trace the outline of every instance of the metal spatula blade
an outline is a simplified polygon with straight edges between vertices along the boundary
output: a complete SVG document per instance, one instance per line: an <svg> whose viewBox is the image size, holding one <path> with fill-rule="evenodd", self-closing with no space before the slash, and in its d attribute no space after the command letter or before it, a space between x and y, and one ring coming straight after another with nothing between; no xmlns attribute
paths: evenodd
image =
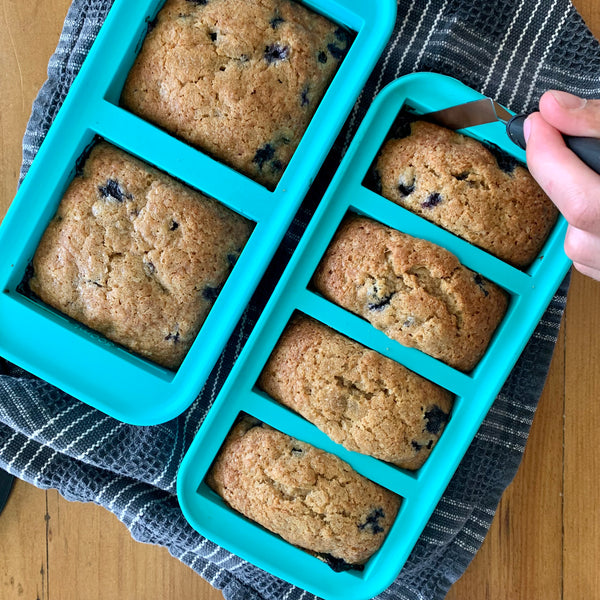
<svg viewBox="0 0 600 600"><path fill-rule="evenodd" d="M465 128L485 124L499 120L506 123L514 116L496 102L489 98L481 99L454 106L435 112L424 115L425 117L453 130Z"/></svg>
<svg viewBox="0 0 600 600"><path fill-rule="evenodd" d="M498 103L488 97L473 101L423 115L428 119L453 130L466 128L500 121L506 125L509 138L521 148L525 150L525 142L523 134L523 123L526 117L522 115L513 115Z"/></svg>
<svg viewBox="0 0 600 600"><path fill-rule="evenodd" d="M513 115L498 103L488 97L465 103L423 115L423 117L453 130L461 129L500 121L505 124L508 137L511 141L524 150L526 146L523 130L523 124L528 115ZM566 145L588 166L600 175L600 139L589 137L580 137L563 135Z"/></svg>

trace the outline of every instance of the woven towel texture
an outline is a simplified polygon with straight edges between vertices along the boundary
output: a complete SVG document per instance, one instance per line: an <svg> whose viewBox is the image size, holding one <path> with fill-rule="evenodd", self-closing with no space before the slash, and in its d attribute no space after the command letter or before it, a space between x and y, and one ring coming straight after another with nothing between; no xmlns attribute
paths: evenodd
<svg viewBox="0 0 600 600"><path fill-rule="evenodd" d="M263 572L202 538L185 521L175 497L177 468L257 318L272 283L290 255L308 221L318 195L318 184L294 221L261 289L244 314L207 384L193 405L180 418L156 427L135 427L120 423L83 404L0 358L0 467L41 488L57 488L66 499L94 502L114 513L127 526L136 540L166 546L173 555L189 565L231 600L310 600L313 596ZM414 71L434 71L453 76L518 112L534 109L543 90L558 88L589 97L600 97L600 48L568 0L480 0L400 0L394 34L354 108L324 169L332 169L340 158L375 95L391 80ZM450 586L463 572L484 539L502 493L517 471L548 368L565 305L568 282L563 283L493 406L397 581L377 598L401 600L426 600L443 598ZM24 176L113 2L107 0L74 0L56 51L49 63L48 79L36 99L24 139L22 172Z"/></svg>

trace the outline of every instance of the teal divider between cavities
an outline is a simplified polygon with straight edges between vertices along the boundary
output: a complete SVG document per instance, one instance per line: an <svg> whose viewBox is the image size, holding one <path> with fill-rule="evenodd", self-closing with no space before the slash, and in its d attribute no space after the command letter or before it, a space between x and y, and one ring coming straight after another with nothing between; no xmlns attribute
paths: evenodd
<svg viewBox="0 0 600 600"><path fill-rule="evenodd" d="M111 416L131 424L150 425L170 420L185 410L197 396L242 313L392 32L397 7L393 0L362 2L355 0L311 0L304 3L357 34L275 191L269 190L118 106L121 88L150 23L162 5L163 0L116 0L9 210L0 229L0 355ZM78 158L98 136L212 197L255 223L254 231L180 369L173 373L142 359L49 308L21 294L18 289L42 235L75 171Z"/></svg>
<svg viewBox="0 0 600 600"><path fill-rule="evenodd" d="M327 600L367 600L388 587L399 573L494 400L571 264L563 250L566 223L561 217L532 267L522 272L385 199L362 185L366 174L400 110L407 107L421 115L482 97L479 93L450 77L431 73L415 73L389 84L373 102L321 203L224 386L182 462L177 483L179 501L186 518L201 534L254 564ZM462 373L417 350L401 346L363 320L328 302L310 289L310 278L345 214L356 211L414 236L424 238L450 249L467 266L503 287L510 295L509 308L484 357L471 373ZM366 456L345 450L299 416L282 407L255 388L257 378L293 312L303 312L450 390L456 399L448 425L425 464L413 473ZM292 436L333 453L349 463L356 471L400 495L403 500L400 512L383 546L367 563L364 572L335 573L318 559L286 542L230 509L203 481L227 433L240 413L247 413ZM524 153L509 141L501 122L464 130L469 135L494 144L524 163Z"/></svg>

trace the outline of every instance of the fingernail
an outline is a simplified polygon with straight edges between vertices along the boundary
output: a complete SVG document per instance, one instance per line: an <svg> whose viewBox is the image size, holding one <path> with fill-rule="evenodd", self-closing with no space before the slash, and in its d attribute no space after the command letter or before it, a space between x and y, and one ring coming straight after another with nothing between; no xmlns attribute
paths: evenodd
<svg viewBox="0 0 600 600"><path fill-rule="evenodd" d="M573 94L567 92L555 90L551 90L550 92L560 106L568 110L576 110L581 109L587 104L587 100L579 97Z"/></svg>
<svg viewBox="0 0 600 600"><path fill-rule="evenodd" d="M523 133L526 144L527 143L530 135L531 128L531 124L529 118L526 118L523 124Z"/></svg>

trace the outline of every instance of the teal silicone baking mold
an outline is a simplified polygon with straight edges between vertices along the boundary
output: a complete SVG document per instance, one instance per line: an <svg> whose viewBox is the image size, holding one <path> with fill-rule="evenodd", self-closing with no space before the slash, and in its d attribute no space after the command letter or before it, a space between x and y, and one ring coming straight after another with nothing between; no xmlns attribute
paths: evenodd
<svg viewBox="0 0 600 600"><path fill-rule="evenodd" d="M167 421L184 411L199 393L251 296L392 32L396 11L394 0L303 0L304 4L353 32L353 42L275 190L268 189L121 108L118 103L121 89L150 24L165 0L116 0L13 202L0 230L0 354L81 400L126 423L149 425ZM19 287L41 237L75 173L78 159L96 138L102 138L215 199L255 223L253 233L181 367L174 373L140 358L46 306L20 293Z"/></svg>
<svg viewBox="0 0 600 600"><path fill-rule="evenodd" d="M401 109L423 114L483 97L454 79L437 74L419 73L400 78L385 88L375 100L351 144L342 163L244 349L181 464L177 486L180 504L188 522L207 538L277 576L328 600L363 600L377 595L395 580L500 389L571 264L563 250L566 222L560 218L536 260L526 271L516 269L373 192L363 184L367 172ZM311 290L309 283L316 267L346 213L360 213L416 237L424 238L451 250L463 264L504 288L510 295L509 308L483 358L472 372L462 373L417 350L401 346L358 317L333 304ZM294 312L302 312L394 360L454 393L455 403L448 424L425 464L414 473L348 450L335 443L313 425L259 391L254 384L290 318ZM279 430L339 456L361 474L398 494L403 499L399 513L382 547L368 561L363 571L334 572L323 562L238 514L224 503L204 482L205 476L232 425L240 413L248 413ZM496 145L523 163L525 153L510 142L501 122L462 130L466 134Z"/></svg>

